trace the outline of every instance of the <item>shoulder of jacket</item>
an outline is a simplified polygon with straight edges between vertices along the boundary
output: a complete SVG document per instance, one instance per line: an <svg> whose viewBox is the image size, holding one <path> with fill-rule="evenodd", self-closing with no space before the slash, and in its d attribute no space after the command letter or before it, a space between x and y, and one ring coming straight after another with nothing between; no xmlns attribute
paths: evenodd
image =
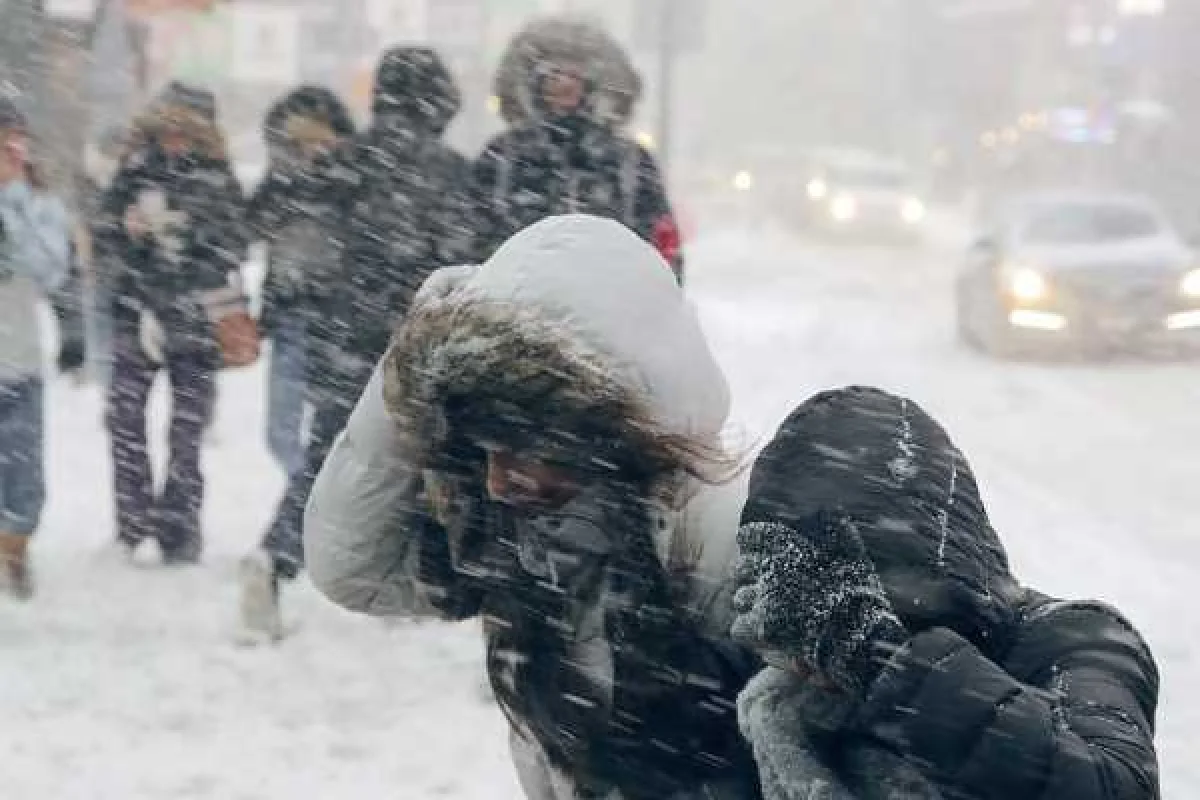
<svg viewBox="0 0 1200 800"><path fill-rule="evenodd" d="M1031 675L1052 668L1060 668L1079 658L1090 659L1089 653L1103 658L1108 667L1155 687L1158 683L1158 669L1149 646L1140 632L1127 617L1109 604L1094 600L1060 600L1039 596L1020 612L1017 636L1005 662Z"/></svg>
<svg viewBox="0 0 1200 800"><path fill-rule="evenodd" d="M1021 612L1021 626L1044 626L1077 625L1083 623L1100 628L1117 627L1136 634L1138 630L1129 619L1112 605L1098 600L1062 600L1039 595Z"/></svg>

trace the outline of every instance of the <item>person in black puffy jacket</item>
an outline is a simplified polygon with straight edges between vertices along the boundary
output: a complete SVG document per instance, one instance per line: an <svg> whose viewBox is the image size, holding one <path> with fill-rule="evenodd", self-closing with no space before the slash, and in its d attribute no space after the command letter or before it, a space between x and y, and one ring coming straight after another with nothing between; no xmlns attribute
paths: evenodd
<svg viewBox="0 0 1200 800"><path fill-rule="evenodd" d="M754 467L739 537L733 637L759 651L771 666L752 681L739 700L741 725L755 751L767 798L1026 800L1153 800L1160 797L1154 733L1159 677L1150 650L1131 624L1115 610L1097 601L1058 601L1021 586L1011 574L1002 544L991 526L969 465L942 428L913 402L875 389L851 388L818 395L790 415Z"/></svg>
<svg viewBox="0 0 1200 800"><path fill-rule="evenodd" d="M215 101L209 92L177 83L170 85L134 127L133 142L102 201L95 227L96 250L118 265L113 287L114 365L108 396L108 416L114 465L118 542L130 552L145 538L157 538L167 563L195 563L202 550L200 515L204 487L199 458L202 437L212 413L215 396L215 376L222 359L214 325L218 308L237 289L245 248L242 220L244 200L217 124ZM146 443L146 404L158 370L165 368L173 391L169 465L162 493L155 494Z"/></svg>
<svg viewBox="0 0 1200 800"><path fill-rule="evenodd" d="M544 218L560 214L581 213L617 220L654 246L682 282L683 257L680 231L667 195L665 182L654 156L624 132L641 92L641 80L620 44L589 20L553 16L535 20L512 40L498 69L494 89L509 128L490 141L475 163L477 248L476 262L486 261L500 244L519 231Z"/></svg>
<svg viewBox="0 0 1200 800"><path fill-rule="evenodd" d="M338 250L338 280L310 334L309 393L314 411L302 467L294 473L260 550L243 560L242 619L245 632L254 638L280 638L279 580L293 578L303 566L302 517L313 481L378 360L387 348L394 326L404 317L417 290L436 268L469 262L472 235L468 166L466 160L442 141L443 134L460 107L460 92L439 56L427 47L398 47L385 53L377 69L370 126L336 153L318 193L337 204L335 232L329 242Z"/></svg>
<svg viewBox="0 0 1200 800"><path fill-rule="evenodd" d="M342 276L338 226L341 221L342 203L327 191L335 153L356 132L348 112L333 92L316 86L302 86L288 93L270 108L263 125L270 158L267 172L248 202L246 223L251 239L267 244L267 269L263 287L259 329L271 342L267 392L267 448L291 477L304 466L303 423L308 380L307 365L311 334L319 333L322 316L329 312Z"/></svg>

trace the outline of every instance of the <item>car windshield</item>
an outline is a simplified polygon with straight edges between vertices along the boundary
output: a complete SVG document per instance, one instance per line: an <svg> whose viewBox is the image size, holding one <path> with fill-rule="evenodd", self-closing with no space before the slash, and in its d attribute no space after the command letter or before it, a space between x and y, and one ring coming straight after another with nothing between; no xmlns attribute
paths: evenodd
<svg viewBox="0 0 1200 800"><path fill-rule="evenodd" d="M1154 236L1161 231L1162 225L1157 215L1147 208L1131 204L1113 203L1082 202L1042 206L1028 215L1023 228L1023 238L1033 244L1084 244L1120 241Z"/></svg>

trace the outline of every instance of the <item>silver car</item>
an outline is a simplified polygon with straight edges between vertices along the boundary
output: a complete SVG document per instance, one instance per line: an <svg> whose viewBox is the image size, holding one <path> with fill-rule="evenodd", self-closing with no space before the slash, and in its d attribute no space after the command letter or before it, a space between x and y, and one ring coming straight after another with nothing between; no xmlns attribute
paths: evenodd
<svg viewBox="0 0 1200 800"><path fill-rule="evenodd" d="M1125 351L1194 351L1200 344L1200 265L1191 249L1152 200L1130 195L1070 192L1032 194L1004 204L986 220L981 233L970 247L956 285L959 336L968 344L1000 356L1053 351L1100 352Z"/></svg>

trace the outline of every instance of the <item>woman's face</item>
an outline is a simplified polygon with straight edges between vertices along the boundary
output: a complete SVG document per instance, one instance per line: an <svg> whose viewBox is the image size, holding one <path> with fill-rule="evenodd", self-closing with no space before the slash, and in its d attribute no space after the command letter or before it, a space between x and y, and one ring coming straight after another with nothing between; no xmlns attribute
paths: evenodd
<svg viewBox="0 0 1200 800"><path fill-rule="evenodd" d="M163 132L160 138L160 144L166 154L173 157L183 156L189 152L191 143L188 137L183 131L178 128L170 127Z"/></svg>
<svg viewBox="0 0 1200 800"><path fill-rule="evenodd" d="M548 109L554 114L569 114L579 109L582 105L584 97L584 84L580 68L569 65L560 65L553 68L544 80L542 87L544 100Z"/></svg>
<svg viewBox="0 0 1200 800"><path fill-rule="evenodd" d="M28 137L22 130L0 130L0 183L7 183L24 177L28 156Z"/></svg>
<svg viewBox="0 0 1200 800"><path fill-rule="evenodd" d="M582 488L579 477L569 469L540 461L504 448L490 447L486 449L486 487L491 500L526 510L545 510L558 508L578 495Z"/></svg>

